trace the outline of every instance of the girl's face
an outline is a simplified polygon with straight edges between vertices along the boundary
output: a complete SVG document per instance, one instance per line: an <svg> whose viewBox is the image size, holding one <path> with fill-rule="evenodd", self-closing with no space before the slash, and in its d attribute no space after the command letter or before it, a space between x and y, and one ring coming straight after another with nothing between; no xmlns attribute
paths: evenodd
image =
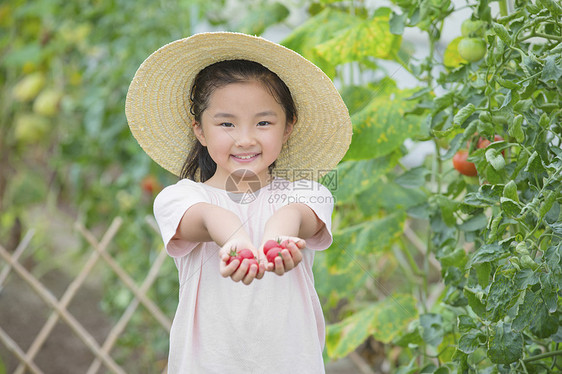
<svg viewBox="0 0 562 374"><path fill-rule="evenodd" d="M217 163L217 169L213 177L208 180L208 184L224 189L228 176L244 170L248 170L257 175L264 187L269 181L268 167L278 158L283 145L287 140L293 128L293 123L288 123L285 113L282 107L261 83L254 81L233 83L216 89L210 96L208 108L202 113L201 123L194 123L194 133L203 146L206 146L211 157Z"/></svg>

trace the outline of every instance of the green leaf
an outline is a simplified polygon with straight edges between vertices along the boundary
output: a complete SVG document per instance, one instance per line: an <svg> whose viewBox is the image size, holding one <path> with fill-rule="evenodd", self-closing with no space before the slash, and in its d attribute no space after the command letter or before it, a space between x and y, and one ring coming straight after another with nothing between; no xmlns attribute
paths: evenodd
<svg viewBox="0 0 562 374"><path fill-rule="evenodd" d="M503 156L499 151L494 148L490 148L486 150L485 155L486 159L492 166L495 170L499 171L504 169L506 164Z"/></svg>
<svg viewBox="0 0 562 374"><path fill-rule="evenodd" d="M551 313L557 312L558 306L558 293L560 289L560 274L544 273L540 273L540 280L542 288L540 293L545 303L547 310Z"/></svg>
<svg viewBox="0 0 562 374"><path fill-rule="evenodd" d="M525 168L524 171L527 172L535 174L539 174L545 171L542 160L540 156L537 151L534 151L529 158Z"/></svg>
<svg viewBox="0 0 562 374"><path fill-rule="evenodd" d="M336 308L339 304L340 300L351 294L354 294L361 290L364 286L369 274L361 269L361 267L355 264L345 269L336 269L338 272L334 272L329 268L327 255L329 251L323 251L315 255L313 271L314 270L315 287L319 296L323 302L323 306Z"/></svg>
<svg viewBox="0 0 562 374"><path fill-rule="evenodd" d="M453 123L460 126L461 125L474 113L476 109L474 105L475 104L469 103L458 111L456 115L455 115L453 119Z"/></svg>
<svg viewBox="0 0 562 374"><path fill-rule="evenodd" d="M458 45L460 41L465 37L460 36L453 39L447 46L444 53L443 58L443 63L446 67L451 68L456 68L467 62L464 58L462 58L458 52Z"/></svg>
<svg viewBox="0 0 562 374"><path fill-rule="evenodd" d="M278 2L265 4L260 7L256 7L253 11L248 13L246 17L244 17L238 25L238 31L244 33L254 35L261 35L267 27L278 23L286 19L290 12L284 5Z"/></svg>
<svg viewBox="0 0 562 374"><path fill-rule="evenodd" d="M411 345L419 345L423 344L423 340L421 337L418 329L414 330L406 333L400 336L393 341L393 344L405 348L410 346Z"/></svg>
<svg viewBox="0 0 562 374"><path fill-rule="evenodd" d="M513 280L514 286L516 290L524 290L528 287L539 283L539 278L537 274L533 270L529 269L521 269L521 271L517 272Z"/></svg>
<svg viewBox="0 0 562 374"><path fill-rule="evenodd" d="M480 247L475 253L469 262L469 267L472 267L473 265L487 262L491 262L501 258L507 257L508 252L503 249L500 245L496 243L486 244Z"/></svg>
<svg viewBox="0 0 562 374"><path fill-rule="evenodd" d="M392 13L389 20L389 29L392 34L398 35L402 35L405 28L406 20L407 22L408 15L407 13L397 14L393 11Z"/></svg>
<svg viewBox="0 0 562 374"><path fill-rule="evenodd" d="M543 303L539 295L532 291L528 290L525 295L523 302L519 305L517 310L517 314L512 324L512 328L516 331L521 331L527 327L535 317L540 307Z"/></svg>
<svg viewBox="0 0 562 374"><path fill-rule="evenodd" d="M354 133L350 147L344 160L356 160L380 157L388 154L399 148L407 138L416 135L419 129L420 116L405 114L415 106L415 102L404 100L414 92L409 90L407 91L394 91L388 96L378 96L374 99L363 109L352 116L353 129Z"/></svg>
<svg viewBox="0 0 562 374"><path fill-rule="evenodd" d="M456 219L454 213L458 210L459 202L448 198L442 195L435 195L431 197L431 202L436 203L439 207L441 211L442 217L447 226L452 227L456 226Z"/></svg>
<svg viewBox="0 0 562 374"><path fill-rule="evenodd" d="M421 204L427 200L427 194L418 189L405 188L393 182L378 181L368 189L358 194L356 199L360 209L367 217L375 214L381 209L392 211L398 209L407 209Z"/></svg>
<svg viewBox="0 0 562 374"><path fill-rule="evenodd" d="M501 207L504 213L511 217L517 217L521 213L521 209L518 203L515 201L509 198L505 197L501 197L500 199Z"/></svg>
<svg viewBox="0 0 562 374"><path fill-rule="evenodd" d="M533 103L532 99L523 99L525 100L521 100L516 103L513 108L515 112L523 114L529 110L533 104Z"/></svg>
<svg viewBox="0 0 562 374"><path fill-rule="evenodd" d="M389 343L403 332L409 323L419 316L416 306L417 301L412 295L406 294L394 294L386 297L383 301L379 302L375 312L374 318L370 327L371 327L375 339L384 343Z"/></svg>
<svg viewBox="0 0 562 374"><path fill-rule="evenodd" d="M479 214L472 216L466 220L460 225L459 224L459 229L466 232L473 231L477 231L482 229L486 227L488 222L488 217L484 214Z"/></svg>
<svg viewBox="0 0 562 374"><path fill-rule="evenodd" d="M490 337L487 354L492 362L498 364L509 364L518 360L522 357L523 351L523 338L521 334L512 330L510 324L501 321L493 328L493 335Z"/></svg>
<svg viewBox="0 0 562 374"><path fill-rule="evenodd" d="M442 270L445 270L451 266L455 266L461 269L467 264L468 258L464 249L460 248L456 248L455 250L442 256L439 256L438 259L442 266Z"/></svg>
<svg viewBox="0 0 562 374"><path fill-rule="evenodd" d="M555 82L562 77L562 69L557 66L556 61L557 56L551 55L546 57L543 71L542 72L541 79L546 82Z"/></svg>
<svg viewBox="0 0 562 374"><path fill-rule="evenodd" d="M533 334L539 338L547 338L556 333L558 329L558 319L557 315L550 315L545 304L541 303L538 308L537 313L531 320L530 330Z"/></svg>
<svg viewBox="0 0 562 374"><path fill-rule="evenodd" d="M562 14L562 7L554 1L552 0L540 0L541 3L549 10L552 15L556 17Z"/></svg>
<svg viewBox="0 0 562 374"><path fill-rule="evenodd" d="M473 268L474 269L475 269L478 282L479 285L483 287L487 287L490 281L492 269L492 266L490 262L484 262Z"/></svg>
<svg viewBox="0 0 562 374"><path fill-rule="evenodd" d="M368 104L369 104L375 95L375 92L371 89L365 86L345 86L340 93L349 112L352 115L357 112L364 108Z"/></svg>
<svg viewBox="0 0 562 374"><path fill-rule="evenodd" d="M483 334L479 331L473 330L466 333L461 336L458 342L458 349L462 352L468 354L472 353L481 345L480 338Z"/></svg>
<svg viewBox="0 0 562 374"><path fill-rule="evenodd" d="M544 252L543 259L547 266L548 266L549 272L556 274L556 273L560 274L562 271L561 261L562 257L560 252L562 248L561 246L551 246ZM562 287L560 284L559 287Z"/></svg>
<svg viewBox="0 0 562 374"><path fill-rule="evenodd" d="M460 331L465 332L471 329L475 329L477 327L475 322L473 318L471 316L465 315L460 315L457 317L458 323L458 327Z"/></svg>
<svg viewBox="0 0 562 374"><path fill-rule="evenodd" d="M502 196L511 199L512 201L519 202L519 198L517 192L517 184L512 180L505 185L503 191Z"/></svg>
<svg viewBox="0 0 562 374"><path fill-rule="evenodd" d="M443 323L443 319L441 315L433 313L426 314L421 314L420 319L421 335L423 340L428 344L437 347L441 342L443 338L444 334Z"/></svg>
<svg viewBox="0 0 562 374"><path fill-rule="evenodd" d="M417 317L416 301L411 295L399 294L395 294L388 297L344 319L343 321L327 326L327 349L329 357L333 359L344 357L351 352L364 342L366 338L372 335L378 340L384 343L389 343L403 331L411 321Z"/></svg>
<svg viewBox="0 0 562 374"><path fill-rule="evenodd" d="M544 191L545 199L544 201L539 208L539 214L540 218L542 218L549 212L552 207L558 196L558 194L550 190Z"/></svg>
<svg viewBox="0 0 562 374"><path fill-rule="evenodd" d="M508 45L511 45L512 40L507 29L501 24L493 22L492 27L494 32L502 41Z"/></svg>
<svg viewBox="0 0 562 374"><path fill-rule="evenodd" d="M15 45L9 49L5 50L3 53L2 61L2 65L10 68L17 67L21 67L28 63L36 65L40 63L43 57L43 49L38 40L37 42L29 41L24 45L16 47Z"/></svg>
<svg viewBox="0 0 562 374"><path fill-rule="evenodd" d="M483 293L481 290L472 288L465 287L463 290L464 295L467 297L468 303L474 312L481 318L485 318L487 314L485 305L483 301L482 302Z"/></svg>
<svg viewBox="0 0 562 374"><path fill-rule="evenodd" d="M423 166L418 167L414 168L408 170L402 174L398 176L395 180L396 183L403 187L408 188L417 188L426 185L426 177L431 173L428 169Z"/></svg>
<svg viewBox="0 0 562 374"><path fill-rule="evenodd" d="M334 77L336 73L334 65L330 63L317 53L316 46L322 43L330 40L343 30L355 25L357 18L345 12L337 10L332 7L327 7L321 12L309 19L303 24L297 28L285 39L280 44L299 53L322 69L330 78Z"/></svg>
<svg viewBox="0 0 562 374"><path fill-rule="evenodd" d="M379 218L368 221L334 232L332 245L336 250L327 251L326 257L331 271L335 273L341 272L354 264L360 264L362 260L365 256L377 254L388 250L392 242L400 238L403 232L406 215L404 211L398 211L381 219Z"/></svg>
<svg viewBox="0 0 562 374"><path fill-rule="evenodd" d="M500 273L497 272L492 282L486 302L486 310L492 313L492 320L496 321L506 315L509 307L516 300L514 299L517 292L511 280Z"/></svg>
<svg viewBox="0 0 562 374"><path fill-rule="evenodd" d="M377 16L367 20L360 20L356 19L354 26L343 30L330 40L316 46L316 50L319 55L331 64L335 66L354 61L365 62L372 58L389 59L396 59L400 48L401 40L401 36L390 33L389 16Z"/></svg>
<svg viewBox="0 0 562 374"><path fill-rule="evenodd" d="M393 167L397 164L399 155L391 154L379 158L356 161L345 161L340 163L336 169L337 182L335 187L330 188L338 204L351 201L356 195L372 186L380 177L384 175Z"/></svg>

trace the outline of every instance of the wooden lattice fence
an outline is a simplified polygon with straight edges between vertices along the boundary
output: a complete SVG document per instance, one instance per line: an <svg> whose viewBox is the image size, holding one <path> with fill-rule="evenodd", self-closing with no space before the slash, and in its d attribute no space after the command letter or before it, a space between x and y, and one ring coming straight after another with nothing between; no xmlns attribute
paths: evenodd
<svg viewBox="0 0 562 374"><path fill-rule="evenodd" d="M9 287L8 277L19 276L40 297L50 310L49 316L29 347L21 348L14 336L10 336L3 325L6 321L0 321L0 341L17 359L19 363L14 373L19 374L28 372L41 373L48 369L39 367L35 359L55 327L62 320L91 352L94 358L86 373L91 374L100 372L127 373L112 356L112 350L140 305L144 307L163 329L163 333L168 334L171 326L171 319L146 295L155 281L166 258L166 252L161 249L141 285L137 285L133 279L108 252L108 248L122 224L122 219L116 217L99 241L94 234L80 224L76 224L75 228L88 243L92 249L82 268L68 286L62 296L58 300L53 294L37 277L22 264L22 256L28 247L34 234L33 230L28 232L12 253L0 244L0 293L3 286ZM73 316L68 307L80 288L84 285L87 277L99 261L116 274L123 284L134 296L121 316L108 333L103 344L99 344L91 333ZM148 221L151 227L157 230L153 221Z"/></svg>

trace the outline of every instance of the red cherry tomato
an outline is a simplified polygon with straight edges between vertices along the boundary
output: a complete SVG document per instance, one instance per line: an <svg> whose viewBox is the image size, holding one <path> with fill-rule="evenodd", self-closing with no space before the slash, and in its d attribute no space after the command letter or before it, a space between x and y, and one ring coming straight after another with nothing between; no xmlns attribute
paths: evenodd
<svg viewBox="0 0 562 374"><path fill-rule="evenodd" d="M258 261L254 258L250 259L248 259L248 269L246 273L247 274L249 273L251 265L254 264L256 265L258 269L257 269L259 273L259 265Z"/></svg>
<svg viewBox="0 0 562 374"><path fill-rule="evenodd" d="M264 254L268 254L266 253L272 248L279 247L279 242L275 240L268 240L264 245L263 250L264 248Z"/></svg>
<svg viewBox="0 0 562 374"><path fill-rule="evenodd" d="M460 150L453 156L453 165L456 170L460 173L464 175L471 176L475 176L478 174L474 163L467 161L468 155L468 150Z"/></svg>
<svg viewBox="0 0 562 374"><path fill-rule="evenodd" d="M242 259L254 259L255 257L252 251L248 249L243 249L238 252L238 256Z"/></svg>
<svg viewBox="0 0 562 374"><path fill-rule="evenodd" d="M273 248L267 252L266 257L268 261L269 262L274 264L275 262L275 258L279 256L281 256L281 252L282 248L278 247L279 248Z"/></svg>
<svg viewBox="0 0 562 374"><path fill-rule="evenodd" d="M488 139L480 137L478 140L477 144L477 148L481 149L484 148L488 147L491 143ZM500 136L499 135L495 135L494 138L494 142L505 140Z"/></svg>
<svg viewBox="0 0 562 374"><path fill-rule="evenodd" d="M142 190L149 194L159 193L162 189L162 187L156 177L152 175L146 175L141 181L141 186Z"/></svg>

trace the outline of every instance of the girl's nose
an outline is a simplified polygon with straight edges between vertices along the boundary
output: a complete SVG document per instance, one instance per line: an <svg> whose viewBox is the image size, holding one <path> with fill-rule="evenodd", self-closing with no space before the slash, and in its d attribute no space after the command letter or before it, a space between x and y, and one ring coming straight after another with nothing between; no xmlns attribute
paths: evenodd
<svg viewBox="0 0 562 374"><path fill-rule="evenodd" d="M252 146L256 144L255 136L251 130L242 130L240 131L239 131L236 137L235 142L236 146L242 148L246 148Z"/></svg>

